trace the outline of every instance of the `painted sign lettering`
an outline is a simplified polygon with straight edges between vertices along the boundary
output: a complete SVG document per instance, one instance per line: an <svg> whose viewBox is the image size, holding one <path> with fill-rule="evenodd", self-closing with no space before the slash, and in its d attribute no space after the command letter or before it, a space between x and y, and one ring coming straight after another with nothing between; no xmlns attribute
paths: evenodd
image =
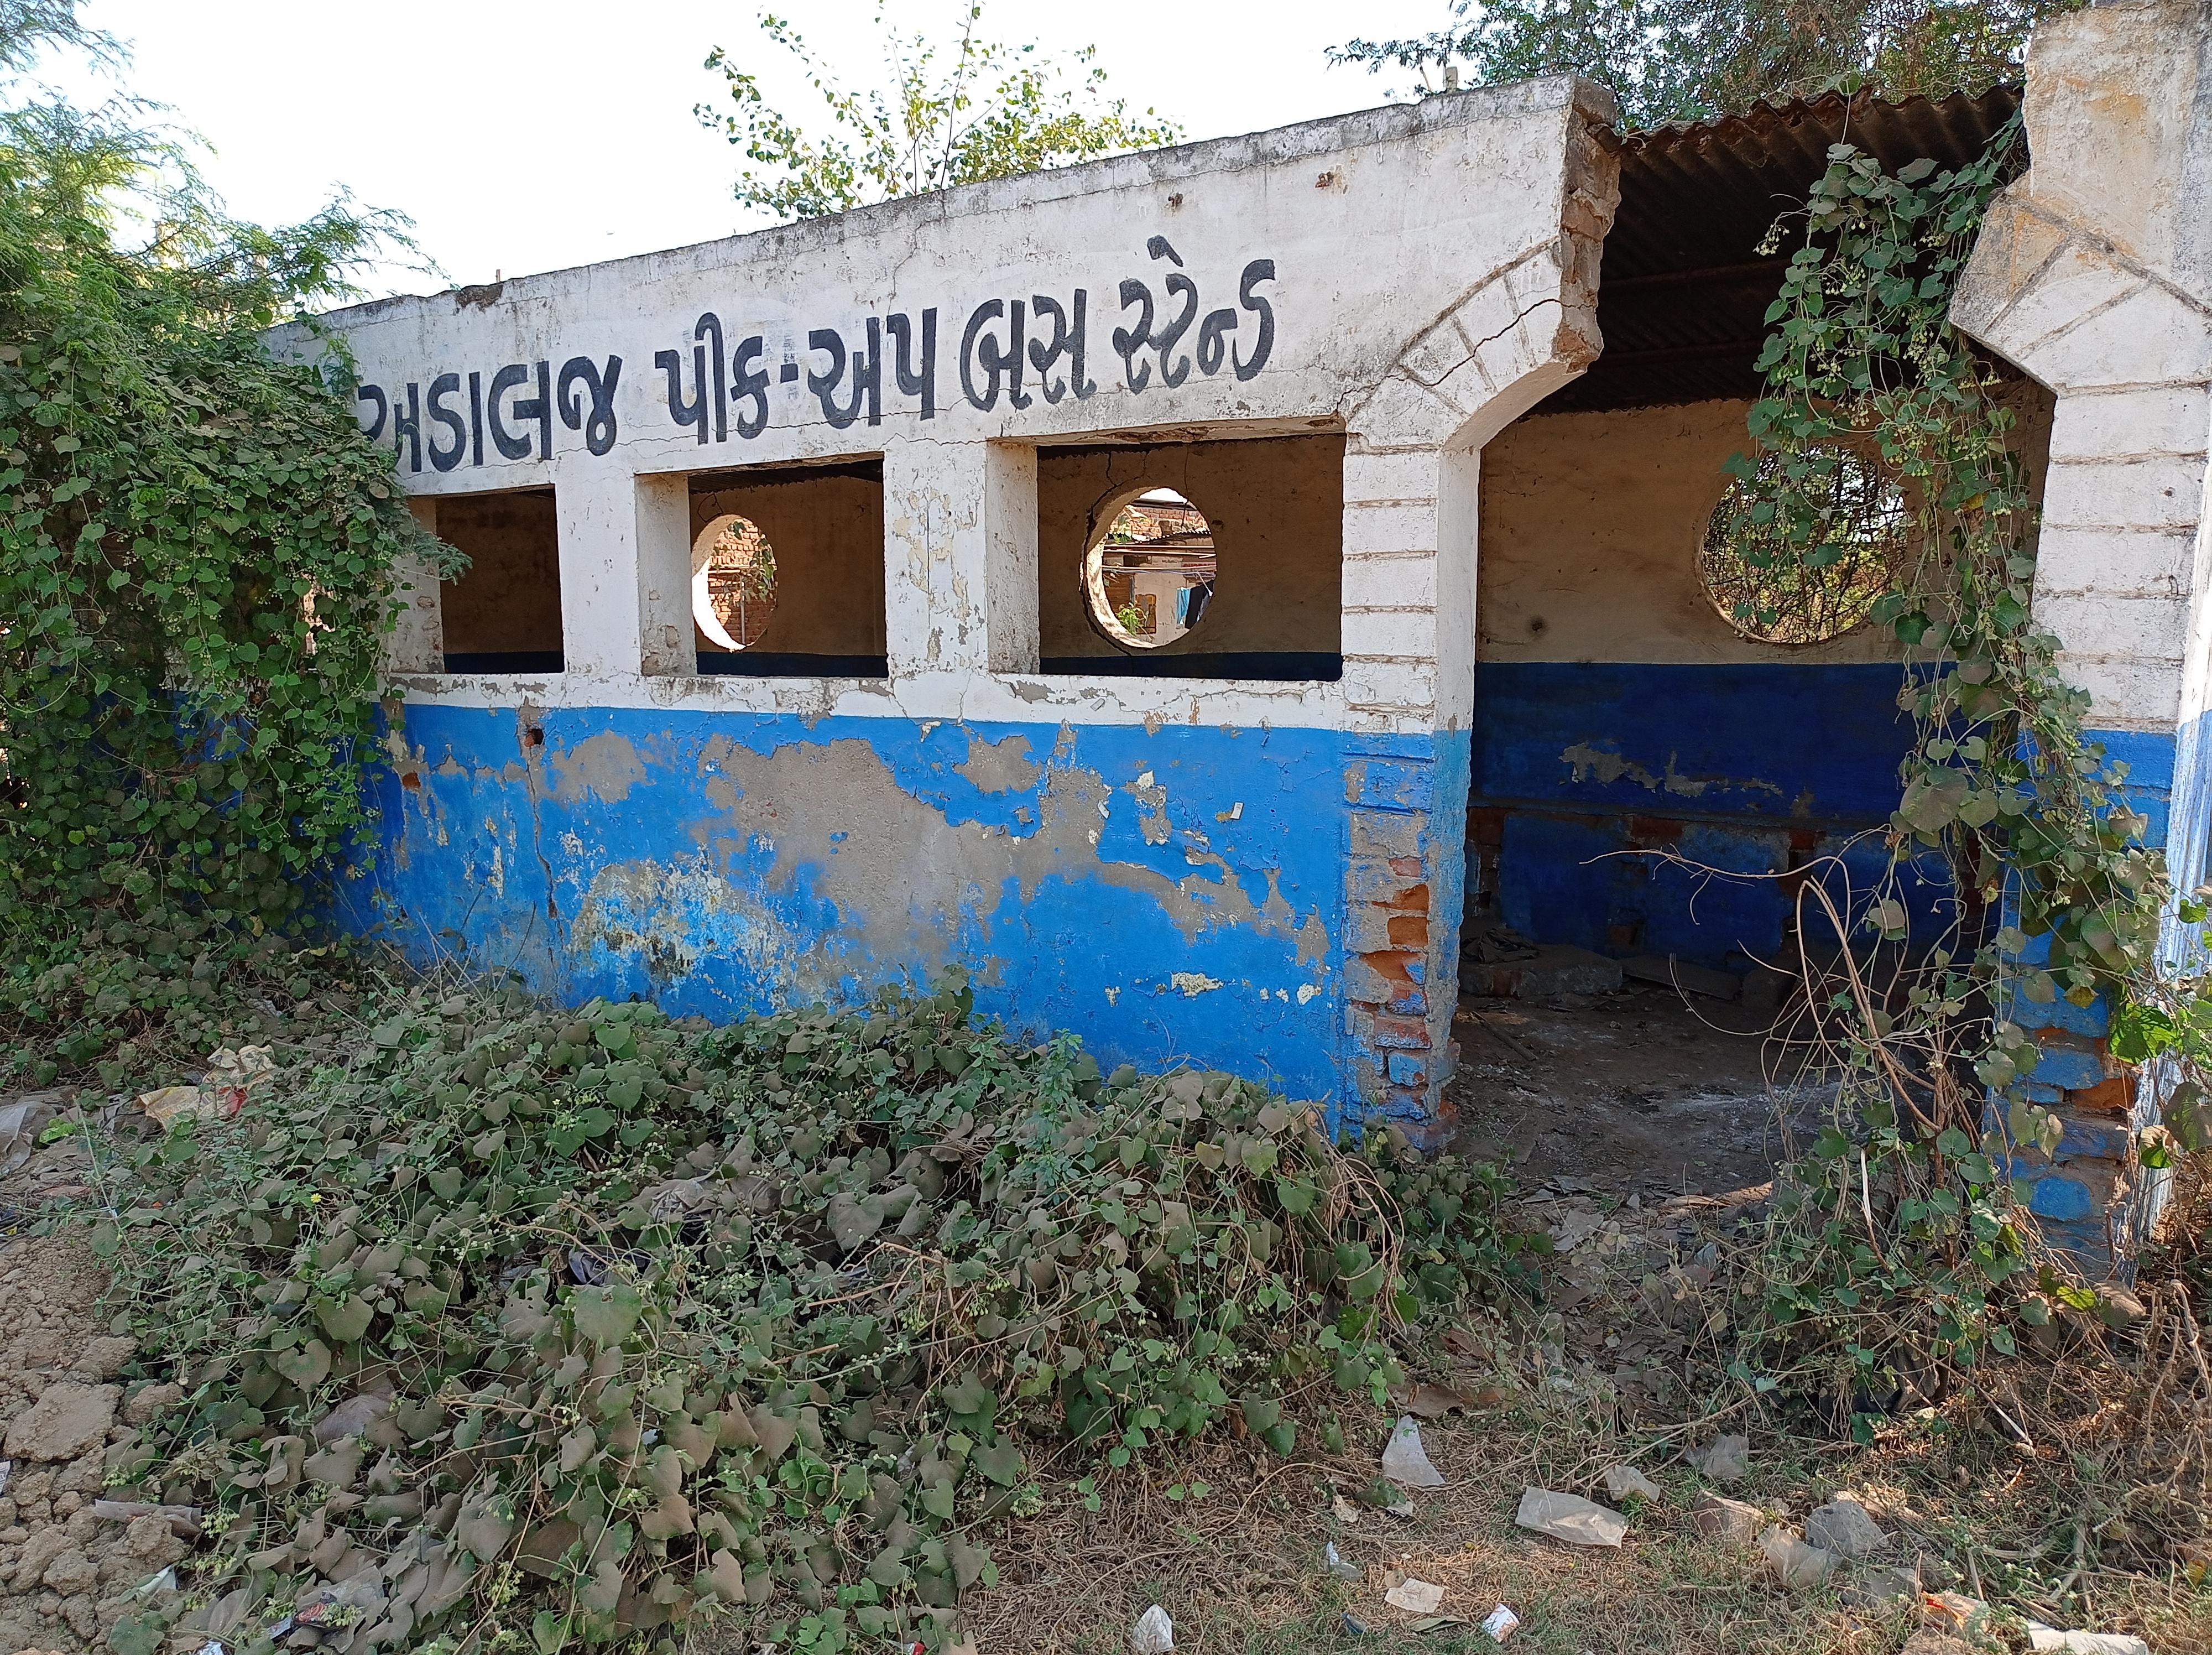
<svg viewBox="0 0 2212 1655"><path fill-rule="evenodd" d="M669 423L702 445L756 441L770 425L772 382L811 400L833 430L882 424L887 399L930 421L941 412L938 307L805 329L804 353L787 333L774 374L766 332L750 333L731 346L720 312L702 311L678 344L653 354ZM486 433L495 463L552 459L556 415L595 458L612 451L619 429L616 401L623 356L571 356L555 372L550 359L466 370L451 369L389 386L362 382L355 392L369 441L389 439L404 469L445 473L486 464ZM1204 306L1200 283L1164 235L1152 235L1145 249L1152 264L1169 266L1157 278L1122 277L1115 291L1121 315L1109 333L1123 387L1133 397L1223 373L1248 382L1267 365L1278 326L1267 288L1277 279L1273 259L1254 258L1242 267L1233 305ZM1091 399L1102 387L1091 374L1091 291L1079 286L1062 295L1032 292L984 298L967 311L953 362L960 400L982 412Z"/></svg>

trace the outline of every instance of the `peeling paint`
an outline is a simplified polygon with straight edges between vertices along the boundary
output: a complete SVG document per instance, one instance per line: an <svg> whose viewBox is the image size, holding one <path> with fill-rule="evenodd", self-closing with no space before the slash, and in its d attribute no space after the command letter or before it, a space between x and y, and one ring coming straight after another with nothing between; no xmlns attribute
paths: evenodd
<svg viewBox="0 0 2212 1655"><path fill-rule="evenodd" d="M1738 778L1722 776L1686 776L1677 773L1675 755L1670 753L1663 773L1655 773L1618 753L1583 741L1563 750L1560 758L1571 766L1576 782L1595 781L1606 785L1625 778L1646 788L1683 797L1698 797L1714 788L1768 793L1778 798L1784 796L1784 789L1774 783L1756 778Z"/></svg>
<svg viewBox="0 0 2212 1655"><path fill-rule="evenodd" d="M1345 736L1278 729L1268 742L1243 742L1214 729L981 726L938 721L557 710L542 715L543 745L525 746L525 778L508 781L501 760L520 743L511 719L426 705L412 709L419 737L459 761L414 791L387 788L388 836L378 874L398 934L420 938L426 955L461 936L472 957L507 965L564 1000L650 992L672 1009L717 1015L822 998L851 1001L887 984L923 985L945 964L969 967L983 1010L1032 1033L1067 1027L1104 1062L1195 1062L1267 1075L1304 1097L1350 1102L1346 980L1332 916L1343 901ZM1172 1011L1236 983L1253 989L1232 1019ZM434 851L427 836L448 816L472 824L466 843ZM1217 824L1205 835L1172 823L1183 812ZM1429 744L1389 737L1412 763ZM1108 808L1116 790L1132 793L1134 809ZM1372 767L1376 738L1361 738L1362 761Z"/></svg>
<svg viewBox="0 0 2212 1655"><path fill-rule="evenodd" d="M1029 758L1030 745L1027 736L1013 735L994 743L975 735L970 738L968 758L957 770L983 793L993 794L1026 790L1036 785L1042 771Z"/></svg>
<svg viewBox="0 0 2212 1655"><path fill-rule="evenodd" d="M610 804L626 800L633 787L646 780L646 768L632 742L621 734L610 731L592 736L550 758L555 775L554 796L566 805L580 802L588 793Z"/></svg>

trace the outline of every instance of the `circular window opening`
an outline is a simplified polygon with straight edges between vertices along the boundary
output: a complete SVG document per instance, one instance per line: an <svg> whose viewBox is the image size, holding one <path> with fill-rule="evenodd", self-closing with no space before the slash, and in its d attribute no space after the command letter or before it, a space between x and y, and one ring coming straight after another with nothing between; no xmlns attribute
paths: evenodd
<svg viewBox="0 0 2212 1655"><path fill-rule="evenodd" d="M713 647L726 650L742 650L759 639L775 613L776 569L772 546L755 524L742 516L725 515L710 523L695 540L692 605L696 628Z"/></svg>
<svg viewBox="0 0 2212 1655"><path fill-rule="evenodd" d="M1905 549L1908 525L1905 497L1893 479L1859 454L1845 449L1822 449L1790 460L1774 453L1760 457L1754 483L1733 478L1709 520L1699 553L1699 573L1706 594L1723 618L1747 637L1778 644L1811 644L1836 637L1861 624L1893 581ZM1771 509L1788 464L1806 465L1809 474L1791 486L1815 502L1822 520L1818 538L1808 549L1791 545Z"/></svg>
<svg viewBox="0 0 2212 1655"><path fill-rule="evenodd" d="M1086 552L1085 587L1093 622L1113 643L1127 649L1150 649L1172 643L1199 627L1213 599L1216 566L1213 531L1206 518L1180 493L1167 488L1149 488L1127 501L1113 517L1103 537Z"/></svg>

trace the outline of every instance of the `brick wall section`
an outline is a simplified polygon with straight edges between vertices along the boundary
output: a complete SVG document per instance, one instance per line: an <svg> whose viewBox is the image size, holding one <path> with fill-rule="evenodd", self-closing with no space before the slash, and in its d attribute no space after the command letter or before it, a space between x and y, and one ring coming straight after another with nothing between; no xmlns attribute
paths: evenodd
<svg viewBox="0 0 2212 1655"><path fill-rule="evenodd" d="M1451 1133L1442 1092L1456 1057L1449 1027L1456 1007L1474 654L1475 530L1481 444L1594 360L1600 348L1595 307L1601 246L1618 202L1618 166L1599 133L1611 112L1593 102L1570 112L1561 234L1486 272L1474 271L1467 295L1412 341L1382 382L1349 417L1345 467L1342 642L1346 711L1355 734L1401 739L1351 759L1346 770L1346 1068L1365 1109L1402 1124L1416 1140L1437 1143ZM1406 737L1429 743L1426 756L1408 756Z"/></svg>
<svg viewBox="0 0 2212 1655"><path fill-rule="evenodd" d="M2148 843L2165 846L2179 892L2202 879L2212 781L2204 733L2212 697L2212 564L2203 525L2212 359L2212 253L2193 204L2212 186L2212 146L2199 116L2212 55L2212 14L2189 0L2097 7L2040 25L2030 47L2025 110L2033 165L1994 202L1953 307L1954 322L2057 392L2033 602L2036 618L2061 639L2063 671L2090 697L2089 733L2134 767L2128 792L2149 819ZM2140 1165L2134 1135L2156 1119L2160 1074L2132 1074L2109 1055L2106 1006L2037 1005L2014 994L2007 1014L2036 1037L2041 1056L2019 1092L2058 1115L2065 1132L2055 1158L2016 1154L2011 1166L2049 1237L2095 1269L2129 1269L2132 1250L2153 1222L2167 1180ZM2197 944L2169 914L2165 946L2173 963ZM2023 963L2039 962L2045 941L2033 939ZM1991 1126L2001 1123L2005 1101L1991 1098Z"/></svg>

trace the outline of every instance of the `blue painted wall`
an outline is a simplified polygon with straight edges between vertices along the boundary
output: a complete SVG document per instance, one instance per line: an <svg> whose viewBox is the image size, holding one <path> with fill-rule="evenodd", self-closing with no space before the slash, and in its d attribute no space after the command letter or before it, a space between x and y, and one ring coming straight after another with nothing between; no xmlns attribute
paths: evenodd
<svg viewBox="0 0 2212 1655"><path fill-rule="evenodd" d="M1495 846L1497 902L1508 924L1540 941L1569 943L1608 954L1672 953L1703 964L1741 969L1745 956L1773 957L1796 902L1790 883L1771 877L1833 855L1843 863L1832 887L1866 889L1887 867L1883 846L1852 840L1885 823L1899 794L1898 766L1911 740L1911 722L1896 706L1902 671L1897 665L1485 663L1477 667L1472 791L1473 837L1491 836ZM1937 916L1945 893L1938 868L1907 880L1908 898L1923 923ZM1667 861L1666 850L1719 873L1698 873Z"/></svg>
<svg viewBox="0 0 2212 1655"><path fill-rule="evenodd" d="M1103 1062L1161 1066L1184 1060L1270 1080L1295 1096L1345 1104L1366 1037L1347 1014L1345 922L1352 824L1396 812L1426 848L1430 806L1441 806L1452 863L1467 739L1357 738L1311 730L1021 725L600 709L544 712L536 745L513 711L410 707L404 737L414 757L384 786L372 903L394 937L419 958L459 953L481 968L508 967L563 1001L648 993L672 1012L726 1017L789 1002L860 1000L885 985L925 986L945 964L968 968L981 1008L1032 1037L1072 1029Z"/></svg>

